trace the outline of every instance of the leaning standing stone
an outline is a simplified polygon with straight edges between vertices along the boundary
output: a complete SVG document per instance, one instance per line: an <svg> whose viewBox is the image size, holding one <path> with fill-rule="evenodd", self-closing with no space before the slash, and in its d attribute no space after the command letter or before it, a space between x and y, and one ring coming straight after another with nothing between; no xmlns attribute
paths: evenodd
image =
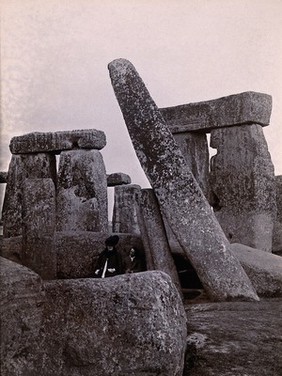
<svg viewBox="0 0 282 376"><path fill-rule="evenodd" d="M161 210L167 219L178 240L197 272L210 297L217 300L236 299L240 298L254 300L259 300L249 279L239 263L238 259L233 256L229 248L229 243L224 234L204 196L188 167L184 158L180 151L178 146L144 84L132 64L124 59L118 59L109 64L109 69L113 87L124 117L127 127L140 162L157 196Z"/></svg>
<svg viewBox="0 0 282 376"><path fill-rule="evenodd" d="M57 231L85 231L102 232L107 233L108 229L107 198L107 180L105 168L101 153L97 150L74 150L61 152L58 175L57 202Z"/></svg>

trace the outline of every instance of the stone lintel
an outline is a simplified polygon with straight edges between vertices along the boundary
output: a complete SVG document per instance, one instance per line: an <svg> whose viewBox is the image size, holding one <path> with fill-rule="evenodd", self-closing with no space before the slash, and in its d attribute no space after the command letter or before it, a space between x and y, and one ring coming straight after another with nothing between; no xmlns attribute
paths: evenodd
<svg viewBox="0 0 282 376"><path fill-rule="evenodd" d="M61 131L53 132L35 132L26 134L21 136L12 137L9 147L12 154L47 152L52 152L58 155L62 150L81 149L94 149L101 150L106 144L106 137L104 132L96 129L88 129L84 130Z"/></svg>
<svg viewBox="0 0 282 376"><path fill-rule="evenodd" d="M116 173L108 174L107 177L107 186L109 187L113 187L118 185L122 185L131 184L131 180L130 176L124 173L118 172Z"/></svg>
<svg viewBox="0 0 282 376"><path fill-rule="evenodd" d="M164 118L172 133L178 133L190 131L199 131L210 132L211 129L244 124L256 123L262 126L269 126L272 107L272 97L267 94L250 91L206 101L186 104L170 107L160 108L160 111Z"/></svg>

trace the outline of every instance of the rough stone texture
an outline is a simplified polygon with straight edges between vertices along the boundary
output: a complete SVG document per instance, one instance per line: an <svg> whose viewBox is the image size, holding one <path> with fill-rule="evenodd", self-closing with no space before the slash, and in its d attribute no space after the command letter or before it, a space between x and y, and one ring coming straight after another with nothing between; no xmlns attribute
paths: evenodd
<svg viewBox="0 0 282 376"><path fill-rule="evenodd" d="M63 150L78 149L76 148L85 149L102 149L106 144L106 138L104 132L94 129L89 129L85 130L60 131L56 132L35 132L12 138L10 144L10 151L14 154L28 153L49 152L59 153Z"/></svg>
<svg viewBox="0 0 282 376"><path fill-rule="evenodd" d="M191 305L186 307L188 322L187 354L183 376L281 376L282 372L282 299L270 299L256 303L242 302L203 304Z"/></svg>
<svg viewBox="0 0 282 376"><path fill-rule="evenodd" d="M10 376L14 375L21 376L32 375L30 376L43 375L40 371L42 366L43 352L39 345L40 332L43 316L43 310L44 294L40 277L29 269L1 257L0 264L0 273L1 287L0 291L1 327L1 376Z"/></svg>
<svg viewBox="0 0 282 376"><path fill-rule="evenodd" d="M224 128L211 131L211 147L218 149L217 154L212 157L211 163L210 184L215 197L213 206L216 212L216 216L229 241L243 244L266 251L271 252L272 248L272 235L274 222L276 215L276 202L274 169L261 125L255 124Z"/></svg>
<svg viewBox="0 0 282 376"><path fill-rule="evenodd" d="M187 104L164 108L160 109L161 114L173 133L192 131L200 131L209 132L211 129L236 125L255 123L265 126L269 125L272 106L272 97L266 94L248 91L238 94L228 96L208 101Z"/></svg>
<svg viewBox="0 0 282 376"><path fill-rule="evenodd" d="M191 171L208 201L210 201L209 172L209 150L208 145L207 138L206 134L197 133L189 132L174 134L174 137Z"/></svg>
<svg viewBox="0 0 282 376"><path fill-rule="evenodd" d="M43 376L64 375L73 376L80 375L111 376L109 375L122 376L128 375L137 376L145 375L182 376L184 355L186 341L186 320L184 308L178 293L170 278L166 274L159 272L146 272L119 276L103 279L89 279L54 281L45 283L47 302L45 314L46 320L45 355L45 366Z"/></svg>
<svg viewBox="0 0 282 376"><path fill-rule="evenodd" d="M21 264L22 262L22 236L16 236L18 237L4 238L2 236L1 243L0 256Z"/></svg>
<svg viewBox="0 0 282 376"><path fill-rule="evenodd" d="M56 232L54 241L57 254L57 268L58 278L84 278L93 276L95 263L98 255L105 247L105 240L108 236L106 234L87 231L75 231L73 232Z"/></svg>
<svg viewBox="0 0 282 376"><path fill-rule="evenodd" d="M23 186L23 202L22 206L23 226L23 243L22 260L23 264L39 274L44 279L49 279L56 278L57 273L56 266L56 252L53 243L56 221L56 206L55 187L52 179L25 179Z"/></svg>
<svg viewBox="0 0 282 376"><path fill-rule="evenodd" d="M163 271L169 275L176 286L181 295L181 286L174 261L169 246L164 225L157 200L152 189L142 189L139 204L141 217L139 222L146 255L149 255L148 259L153 262L149 269ZM148 264L147 266L149 270Z"/></svg>
<svg viewBox="0 0 282 376"><path fill-rule="evenodd" d="M131 184L130 185L120 186L116 186L114 190L114 202L112 222L113 232L126 233L132 233L138 235L140 234L140 230L138 222L137 213L137 201L141 191L141 187L139 185Z"/></svg>
<svg viewBox="0 0 282 376"><path fill-rule="evenodd" d="M113 173L108 175L107 176L107 186L110 187L116 186L119 185L129 184L131 183L131 179L129 175L122 173Z"/></svg>
<svg viewBox="0 0 282 376"><path fill-rule="evenodd" d="M280 175L275 177L276 189L276 198L277 212L277 216L276 220L274 224L273 237L273 253L277 254L281 256L282 256L282 175Z"/></svg>
<svg viewBox="0 0 282 376"><path fill-rule="evenodd" d="M57 254L57 272L58 278L68 279L75 278L84 278L93 276L94 267L99 254L105 247L105 241L109 234L98 233L86 231L82 232L75 231L73 232L56 232L54 241ZM117 248L124 258L125 258L127 250L133 246L141 250L144 248L140 238L131 234L117 234L120 239Z"/></svg>
<svg viewBox="0 0 282 376"><path fill-rule="evenodd" d="M7 183L7 179L8 173L6 172L0 171L0 183Z"/></svg>
<svg viewBox="0 0 282 376"><path fill-rule="evenodd" d="M39 154L31 154L13 155L9 167L6 190L4 199L2 216L3 220L3 233L4 237L10 237L22 235L22 189L25 178L52 178L56 183L56 160L54 155L41 153Z"/></svg>
<svg viewBox="0 0 282 376"><path fill-rule="evenodd" d="M57 231L81 231L108 232L107 196L107 181L104 163L101 153L96 150L74 150L61 152L58 173L57 204Z"/></svg>
<svg viewBox="0 0 282 376"><path fill-rule="evenodd" d="M196 270L204 286L210 297L217 300L234 299L258 299L256 294L248 278L239 262L232 254L229 248L229 243L224 234L204 196L188 167L186 162L164 120L141 79L130 62L123 59L118 59L109 64L109 69L113 87L124 117L131 138L139 160L157 196L162 213L164 214L183 249Z"/></svg>
<svg viewBox="0 0 282 376"><path fill-rule="evenodd" d="M249 277L259 296L270 297L282 297L282 257L275 255L237 243L231 245L232 252L238 259Z"/></svg>

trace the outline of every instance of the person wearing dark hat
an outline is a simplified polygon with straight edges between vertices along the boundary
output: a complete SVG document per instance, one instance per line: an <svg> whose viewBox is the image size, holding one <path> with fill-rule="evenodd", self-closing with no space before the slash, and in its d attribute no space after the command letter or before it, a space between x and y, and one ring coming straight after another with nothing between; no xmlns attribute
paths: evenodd
<svg viewBox="0 0 282 376"><path fill-rule="evenodd" d="M94 271L94 276L98 278L103 278L112 277L123 273L122 259L119 253L116 248L119 238L117 235L112 235L106 239L105 243L106 247L101 253L98 258Z"/></svg>

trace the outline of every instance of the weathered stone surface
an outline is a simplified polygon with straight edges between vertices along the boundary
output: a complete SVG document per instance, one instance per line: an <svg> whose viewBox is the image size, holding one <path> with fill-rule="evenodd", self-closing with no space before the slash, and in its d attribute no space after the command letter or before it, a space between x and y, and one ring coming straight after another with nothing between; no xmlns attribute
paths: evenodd
<svg viewBox="0 0 282 376"><path fill-rule="evenodd" d="M70 151L65 151L61 153L60 158L58 176L57 201L57 231L79 231L108 232L107 194L107 181L104 163L101 153L97 150L74 150Z"/></svg>
<svg viewBox="0 0 282 376"><path fill-rule="evenodd" d="M277 213L277 217L275 223L274 221L273 240L273 253L277 254L281 256L282 256L282 175L280 175L275 177L276 189L276 197Z"/></svg>
<svg viewBox="0 0 282 376"><path fill-rule="evenodd" d="M121 376L127 375L138 376L143 375L182 376L183 364L186 341L186 320L184 308L178 293L170 278L166 274L159 272L143 272L145 273L128 274L111 278L101 279L87 279L45 282L46 295L48 302L45 313L46 320L45 357L45 367L43 376L64 375L85 375L106 376L110 375Z"/></svg>
<svg viewBox="0 0 282 376"><path fill-rule="evenodd" d="M53 245L54 236L56 221L56 206L55 187L52 179L25 179L23 186L23 202L22 206L23 226L23 243L22 260L23 264L39 274L44 279L49 279L56 278L57 272L57 268L56 251Z"/></svg>
<svg viewBox="0 0 282 376"><path fill-rule="evenodd" d="M242 302L203 304L190 305L186 307L188 322L187 354L183 376L270 376L280 376L282 372L282 338L281 334L282 320L282 299L269 299L261 302Z"/></svg>
<svg viewBox="0 0 282 376"><path fill-rule="evenodd" d="M7 179L8 173L6 172L0 171L0 183L7 183Z"/></svg>
<svg viewBox="0 0 282 376"><path fill-rule="evenodd" d="M131 179L129 175L122 173L113 173L108 175L107 176L107 186L110 187L116 186L119 185L129 184L131 183Z"/></svg>
<svg viewBox="0 0 282 376"><path fill-rule="evenodd" d="M164 225L157 200L152 189L142 189L139 202L140 210L140 220L139 222L146 255L150 255L147 259L151 260L153 265L149 265L148 269L163 271L169 275L179 291L180 295L182 295L181 286L174 261L169 246Z"/></svg>
<svg viewBox="0 0 282 376"><path fill-rule="evenodd" d="M106 138L104 132L94 129L89 129L85 130L60 131L56 132L35 132L12 138L10 144L10 151L14 154L28 153L49 152L59 153L63 150L78 149L76 148L85 149L102 149L106 144Z"/></svg>
<svg viewBox="0 0 282 376"><path fill-rule="evenodd" d="M235 299L258 299L256 294L248 278L239 262L232 254L229 248L229 243L224 234L204 196L188 167L186 162L164 120L141 79L130 62L123 59L118 59L109 64L109 69L113 87L122 111L127 127L140 162L157 196L162 213L164 214L183 249L196 270L209 296L216 300Z"/></svg>
<svg viewBox="0 0 282 376"><path fill-rule="evenodd" d="M275 180L274 169L261 126L255 124L238 127L223 128L211 131L211 147L217 148L217 154L212 157L210 179L211 189L215 197L213 206L216 212L216 216L229 241L243 244L266 251L271 252L272 248L272 235L274 222L276 215Z"/></svg>
<svg viewBox="0 0 282 376"><path fill-rule="evenodd" d="M55 183L56 181L56 160L54 155L41 153L39 154L31 154L13 155L9 167L6 189L3 206L3 233L4 237L10 237L22 235L22 187L26 178L52 178Z"/></svg>
<svg viewBox="0 0 282 376"><path fill-rule="evenodd" d="M1 243L0 256L1 256L10 260L21 264L22 262L22 236L16 236L18 237L5 238L1 237Z"/></svg>
<svg viewBox="0 0 282 376"><path fill-rule="evenodd" d="M113 232L124 233L132 233L140 236L140 230L138 222L137 213L137 201L141 191L141 187L139 185L131 184L130 185L120 186L116 186L114 190L114 202L112 222Z"/></svg>
<svg viewBox="0 0 282 376"><path fill-rule="evenodd" d="M270 297L282 297L282 257L249 247L242 244L235 243L231 245L231 250L238 259L249 277L259 296Z"/></svg>
<svg viewBox="0 0 282 376"><path fill-rule="evenodd" d="M87 231L75 231L73 232L59 232L55 233L54 246L57 253L57 274L58 278L68 279L75 278L85 278L93 276L94 268L98 256L105 247L105 241L109 234L98 233ZM117 248L123 257L127 256L126 251L133 246L141 250L144 248L140 237L130 234L115 234L119 236L119 241Z"/></svg>
<svg viewBox="0 0 282 376"><path fill-rule="evenodd" d="M44 294L40 277L29 269L1 257L0 264L0 275L1 285L0 294L1 326L1 376L7 376L16 375L20 376L31 375L42 375L41 370L43 359L43 350L39 345L40 333L43 317L43 310Z"/></svg>
<svg viewBox="0 0 282 376"><path fill-rule="evenodd" d="M208 132L212 129L221 127L225 127L244 124L255 123L265 126L269 125L272 106L272 97L266 94L248 91L238 94L228 96L208 101L187 104L171 107L161 108L160 111L166 123L170 128L173 133L192 131L201 131Z"/></svg>
<svg viewBox="0 0 282 376"><path fill-rule="evenodd" d="M207 138L206 134L188 132L178 133L173 135L191 171L208 201L210 201L209 172L209 152Z"/></svg>

